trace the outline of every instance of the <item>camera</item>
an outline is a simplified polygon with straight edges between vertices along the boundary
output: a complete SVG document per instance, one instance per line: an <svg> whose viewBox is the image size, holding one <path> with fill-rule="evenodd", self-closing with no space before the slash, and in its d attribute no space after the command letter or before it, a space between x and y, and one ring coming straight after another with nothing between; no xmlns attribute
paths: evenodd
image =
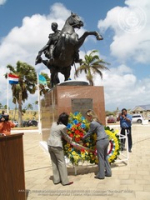
<svg viewBox="0 0 150 200"><path fill-rule="evenodd" d="M9 115L2 114L1 113L0 118L0 122L4 122L9 120ZM5 120L1 120L3 117L4 119Z"/></svg>

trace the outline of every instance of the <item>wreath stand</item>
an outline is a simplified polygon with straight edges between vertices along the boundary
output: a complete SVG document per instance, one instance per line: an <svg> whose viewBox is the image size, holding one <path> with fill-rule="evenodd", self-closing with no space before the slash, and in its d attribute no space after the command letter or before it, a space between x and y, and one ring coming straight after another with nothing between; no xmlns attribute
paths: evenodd
<svg viewBox="0 0 150 200"><path fill-rule="evenodd" d="M118 155L118 159L115 160L116 163L120 163L121 162L126 163L126 165L128 165L129 157L129 149L128 142L128 138L127 134L128 134L126 130L125 131L125 135L122 135L121 133L118 135L121 142L122 139L125 139L126 141L126 149L124 151L120 151L120 155Z"/></svg>

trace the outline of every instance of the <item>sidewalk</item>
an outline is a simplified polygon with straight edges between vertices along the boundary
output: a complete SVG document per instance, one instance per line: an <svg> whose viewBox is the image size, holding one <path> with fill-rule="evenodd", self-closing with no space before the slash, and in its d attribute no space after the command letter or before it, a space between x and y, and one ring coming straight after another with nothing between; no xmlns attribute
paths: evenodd
<svg viewBox="0 0 150 200"><path fill-rule="evenodd" d="M77 171L77 175L75 176L74 169L71 164L68 167L69 180L74 182L74 184L67 186L63 186L60 184L54 185L52 181L52 168L49 155L39 144L42 136L35 132L29 133L24 133L24 152L25 172L25 176L27 195L27 200L70 200L100 200L128 200L126 199L135 200L150 200L150 125L134 125L132 130L133 142L133 146L132 153L130 153L130 157L128 165L124 163L112 164L112 177L107 177L103 180L93 179L98 166L93 166L91 165L87 166L83 165L78 167Z"/></svg>

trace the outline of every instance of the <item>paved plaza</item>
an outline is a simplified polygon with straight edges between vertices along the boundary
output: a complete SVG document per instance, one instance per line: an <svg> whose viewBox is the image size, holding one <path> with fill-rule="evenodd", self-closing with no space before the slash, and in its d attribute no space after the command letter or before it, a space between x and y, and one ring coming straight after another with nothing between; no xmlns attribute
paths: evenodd
<svg viewBox="0 0 150 200"><path fill-rule="evenodd" d="M27 196L27 200L62 200L85 200L126 200L130 199L131 200L150 200L150 125L133 125L132 132L133 140L133 144L132 153L129 154L129 160L128 164L122 162L120 163L114 163L111 165L112 169L112 177L107 177L103 180L99 180L94 178L95 173L97 170L97 165L90 165L86 166L85 164L81 165L77 168L77 175L75 175L75 170L71 164L67 164L69 180L74 182L74 184L67 186L63 186L60 184L54 185L52 181L52 168L48 152L44 150L40 144L41 139L41 135L36 132L25 132L23 137L24 139L24 151L25 173L25 180Z"/></svg>

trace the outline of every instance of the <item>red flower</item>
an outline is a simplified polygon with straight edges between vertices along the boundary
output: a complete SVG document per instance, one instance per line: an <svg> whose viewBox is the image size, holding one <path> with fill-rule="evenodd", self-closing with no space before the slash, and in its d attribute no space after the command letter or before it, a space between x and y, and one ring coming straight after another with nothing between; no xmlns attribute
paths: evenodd
<svg viewBox="0 0 150 200"><path fill-rule="evenodd" d="M68 135L72 138L75 136L72 134Z"/></svg>
<svg viewBox="0 0 150 200"><path fill-rule="evenodd" d="M80 137L83 138L84 135L81 131L80 133Z"/></svg>
<svg viewBox="0 0 150 200"><path fill-rule="evenodd" d="M81 125L81 123L79 123L78 122L77 127L80 127Z"/></svg>
<svg viewBox="0 0 150 200"><path fill-rule="evenodd" d="M80 138L75 138L75 142L79 142L80 140Z"/></svg>
<svg viewBox="0 0 150 200"><path fill-rule="evenodd" d="M84 154L85 150L86 149L81 149L81 153L82 151Z"/></svg>
<svg viewBox="0 0 150 200"><path fill-rule="evenodd" d="M75 130L75 134L79 135L80 133L80 131L79 130Z"/></svg>

